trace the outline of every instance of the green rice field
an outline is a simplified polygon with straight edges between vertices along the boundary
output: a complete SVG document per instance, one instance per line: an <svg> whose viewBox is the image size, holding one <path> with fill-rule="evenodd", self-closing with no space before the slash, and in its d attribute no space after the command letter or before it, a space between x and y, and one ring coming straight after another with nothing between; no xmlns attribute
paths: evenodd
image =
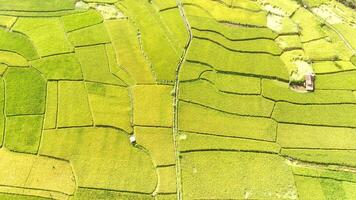
<svg viewBox="0 0 356 200"><path fill-rule="evenodd" d="M356 200L356 0L0 0L0 200L229 200ZM314 91L306 91L307 75L315 74Z"/></svg>

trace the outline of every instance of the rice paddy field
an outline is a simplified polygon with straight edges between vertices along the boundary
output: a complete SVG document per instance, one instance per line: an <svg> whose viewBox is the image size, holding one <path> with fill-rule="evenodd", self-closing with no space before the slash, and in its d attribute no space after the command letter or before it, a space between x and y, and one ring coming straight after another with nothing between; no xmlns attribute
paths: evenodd
<svg viewBox="0 0 356 200"><path fill-rule="evenodd" d="M356 200L356 4L355 0L0 0L0 200L44 200L48 199L71 200L210 200ZM308 73L315 74L315 91L303 92L289 86L306 81L303 76Z"/></svg>

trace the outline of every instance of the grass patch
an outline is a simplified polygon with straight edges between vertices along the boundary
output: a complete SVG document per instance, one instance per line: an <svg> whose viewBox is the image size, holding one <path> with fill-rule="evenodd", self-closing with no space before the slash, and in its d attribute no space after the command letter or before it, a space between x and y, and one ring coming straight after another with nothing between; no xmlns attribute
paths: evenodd
<svg viewBox="0 0 356 200"><path fill-rule="evenodd" d="M9 66L15 66L24 67L29 66L29 65L26 59L22 56L16 53L8 51L0 51L0 63L2 63Z"/></svg>
<svg viewBox="0 0 356 200"><path fill-rule="evenodd" d="M209 13L210 16L218 21L230 22L240 24L258 26L266 26L266 20L267 22L266 15L267 15L264 11L256 12L250 11L245 9L229 7L222 4L216 1L192 0L186 0L182 3L187 4L191 4L188 6L194 6L199 9L200 9L204 12ZM203 17L207 14L201 15L201 12L187 12L188 15L198 16ZM249 8L251 5L255 5L252 7L258 8L258 4L254 2L250 2Z"/></svg>
<svg viewBox="0 0 356 200"><path fill-rule="evenodd" d="M21 195L25 195L42 196L47 198L58 197L66 197L75 193L76 188L73 171L69 162L51 158L35 155L17 153L11 152L3 148L0 152L1 159L0 166L0 174L2 178L0 183L3 187L0 189L2 192L17 193L21 196ZM26 199L26 197L24 196L19 199ZM27 198L31 200L34 198ZM42 199L41 197L36 199Z"/></svg>
<svg viewBox="0 0 356 200"><path fill-rule="evenodd" d="M319 75L317 79L316 80L316 87L322 89L329 89L348 90L355 90L356 88L356 72L339 72L341 73L333 74Z"/></svg>
<svg viewBox="0 0 356 200"><path fill-rule="evenodd" d="M29 153L36 154L40 143L40 138L43 120L43 116L39 115L38 116L34 115L34 116L27 115L25 116L12 116L6 118L6 129L5 146L7 149L19 152Z"/></svg>
<svg viewBox="0 0 356 200"><path fill-rule="evenodd" d="M61 19L63 23L64 28L66 32L77 30L83 28L97 24L101 23L103 20L103 19L99 12L93 9L89 9L89 10L85 12L62 16Z"/></svg>
<svg viewBox="0 0 356 200"><path fill-rule="evenodd" d="M327 178L334 179L342 181L356 182L356 174L352 172L348 171L340 171L332 169L328 169L318 168L311 167L293 166L293 173L296 175L306 176L310 176L318 178Z"/></svg>
<svg viewBox="0 0 356 200"><path fill-rule="evenodd" d="M179 58L182 53L182 49L179 49L179 45L185 42L177 43L177 35L176 31L182 32L182 34L186 33L186 28L177 30L173 25L167 26L164 20L162 20L160 15L148 1L142 0L127 0L120 2L127 10L127 15L135 20L142 36L142 42L143 48L150 60L158 81L173 81L175 78L175 73L176 67L179 61ZM184 27L176 24L183 23L182 19L173 23L177 26ZM171 31L172 26L175 29ZM178 10L174 11L178 13ZM173 15L172 17L177 15Z"/></svg>
<svg viewBox="0 0 356 200"><path fill-rule="evenodd" d="M120 192L111 191L107 190L99 189L91 189L79 188L72 199L74 200L91 199L107 199L112 200L116 199L125 200L134 200L132 199L139 200L152 200L156 199L150 195L139 194L135 194Z"/></svg>
<svg viewBox="0 0 356 200"><path fill-rule="evenodd" d="M127 135L123 132L116 129L106 128L75 128L69 129L48 130L44 131L40 154L49 155L65 159L70 159L76 172L76 176L79 186L97 188L104 188L113 190L137 192L150 193L154 190L157 182L157 178L154 170L152 161L148 155L138 148L133 147L130 143Z"/></svg>
<svg viewBox="0 0 356 200"><path fill-rule="evenodd" d="M23 35L19 33L13 32L8 32L7 30L0 28L0 50L15 52L26 58L28 60L32 60L38 58L38 55L36 49L33 44L28 38Z"/></svg>
<svg viewBox="0 0 356 200"><path fill-rule="evenodd" d="M6 107L5 111L7 115L35 114L43 114L45 107L46 83L42 76L35 69L31 68L9 68L4 76L6 93Z"/></svg>
<svg viewBox="0 0 356 200"><path fill-rule="evenodd" d="M288 84L279 81L263 79L262 82L262 95L270 99L277 101L285 101L294 103L305 104L313 104L317 103L321 104L336 103L356 103L356 99L351 91L341 90L317 90L312 93L298 93L290 89Z"/></svg>
<svg viewBox="0 0 356 200"><path fill-rule="evenodd" d="M4 10L6 11L10 10L19 11L50 11L67 10L74 9L75 4L75 0L47 0L44 2L41 0L10 0L12 1L4 0L0 0L0 10Z"/></svg>
<svg viewBox="0 0 356 200"><path fill-rule="evenodd" d="M10 28L16 21L16 17L8 16L6 16L0 15L0 26L2 26L6 28Z"/></svg>
<svg viewBox="0 0 356 200"><path fill-rule="evenodd" d="M58 84L58 116L57 122L58 122L57 126L60 127L83 126L92 125L93 121L90 108L89 106L87 92L85 86L83 82L69 81L59 81Z"/></svg>
<svg viewBox="0 0 356 200"><path fill-rule="evenodd" d="M282 147L295 148L317 148L340 149L354 149L356 145L356 129L344 128L321 127L315 126L292 125L286 124L279 124L277 134L277 141Z"/></svg>
<svg viewBox="0 0 356 200"><path fill-rule="evenodd" d="M172 167L166 167L158 168L158 172L160 180L159 188L158 192L161 193L176 193L176 180L177 182L176 175L176 167L174 166L170 166Z"/></svg>
<svg viewBox="0 0 356 200"><path fill-rule="evenodd" d="M217 73L212 72L208 72L203 74L202 78L205 78L213 82L214 82L216 88L220 91L229 93L246 94L260 94L261 90L260 83L261 80L258 78L252 77L227 74L217 72Z"/></svg>
<svg viewBox="0 0 356 200"><path fill-rule="evenodd" d="M191 46L187 59L207 63L213 66L216 70L220 71L241 73L254 75L257 76L261 76L276 77L282 79L288 80L289 76L287 70L284 65L282 61L279 57L266 54L259 54L245 53L233 52L226 49L218 45L208 41L198 40L194 39ZM224 62L220 61L224 60Z"/></svg>
<svg viewBox="0 0 356 200"><path fill-rule="evenodd" d="M130 74L126 71L123 67L119 66L117 59L116 53L114 48L111 44L107 44L106 47L106 52L108 60L109 67L112 74L119 78L121 80L122 80L125 85L133 85L134 83L134 81Z"/></svg>
<svg viewBox="0 0 356 200"><path fill-rule="evenodd" d="M242 41L233 41L228 39L220 34L208 31L199 31L195 29L193 29L193 34L195 38L200 39L206 40L210 40L225 47L234 51L251 52L261 53L261 52L265 53L269 53L275 55L279 55L283 52L282 51L277 44L273 40L267 39L246 40Z"/></svg>
<svg viewBox="0 0 356 200"><path fill-rule="evenodd" d="M326 33L322 30L321 25L319 21L315 15L314 15L306 9L301 7L295 13L292 18L293 21L300 27L301 35L301 41L304 42L324 37L326 36Z"/></svg>
<svg viewBox="0 0 356 200"><path fill-rule="evenodd" d="M352 150L320 150L314 149L316 150L310 149L282 149L281 154L289 157L303 161L310 162L328 164L343 165L356 167L356 151Z"/></svg>
<svg viewBox="0 0 356 200"><path fill-rule="evenodd" d="M307 56L312 60L321 61L326 60L330 60L332 61L340 59L347 60L352 56L352 52L344 45L343 41L340 41L330 42L324 39L314 41L303 44L303 47Z"/></svg>
<svg viewBox="0 0 356 200"><path fill-rule="evenodd" d="M315 199L315 197L319 198L320 199L346 199L345 194L342 188L342 183L338 181L326 179L312 178L311 177L295 176L295 179L298 190L298 194L300 199L310 200ZM314 197L311 197L310 194L313 194Z"/></svg>
<svg viewBox="0 0 356 200"><path fill-rule="evenodd" d="M5 90L4 82L2 79L0 82L0 110L4 110L5 98L5 92L4 88ZM0 147L4 146L3 145L3 138L5 122L5 117L3 112L1 112L0 115Z"/></svg>
<svg viewBox="0 0 356 200"><path fill-rule="evenodd" d="M274 102L266 99L260 96L250 95L242 95L223 93L217 90L214 85L206 81L202 80L199 80L194 82L180 83L179 99L182 100L196 103L227 112L239 114L243 115L260 116L269 117L273 111Z"/></svg>
<svg viewBox="0 0 356 200"><path fill-rule="evenodd" d="M190 24L193 28L200 30L204 30L214 32L232 40L255 39L260 38L271 39L275 39L278 35L271 30L267 28L262 28L244 27L242 26L237 28L233 26L230 26L226 24L220 23L215 20L211 18L205 17L192 16L188 16ZM187 11L189 15L189 8L192 7L187 5Z"/></svg>
<svg viewBox="0 0 356 200"><path fill-rule="evenodd" d="M158 10L163 10L168 8L177 7L178 7L177 4L177 2L173 0L154 0L153 3L157 6Z"/></svg>
<svg viewBox="0 0 356 200"><path fill-rule="evenodd" d="M196 132L207 133L225 136L240 137L257 139L270 141L274 141L275 136L276 132L276 123L272 120L267 118L249 117L244 117L225 113L217 111L200 106L183 102L179 102L179 123L180 125L179 129L183 131L189 131Z"/></svg>
<svg viewBox="0 0 356 200"><path fill-rule="evenodd" d="M39 197L35 196L30 196L18 194L12 194L0 193L0 198L4 200L49 200L50 198Z"/></svg>
<svg viewBox="0 0 356 200"><path fill-rule="evenodd" d="M133 88L133 121L134 125L162 126L171 127L173 122L173 107L171 106L173 102L173 97L171 93L174 87L162 85L138 85Z"/></svg>
<svg viewBox="0 0 356 200"><path fill-rule="evenodd" d="M128 92L127 88L97 83L93 83L87 82L86 87L88 92L89 102L92 108L93 116L95 125L102 125L111 126L122 129L128 133L132 132L132 129L130 121L131 119L130 115L131 113L130 101Z"/></svg>
<svg viewBox="0 0 356 200"><path fill-rule="evenodd" d="M198 79L203 73L207 73L207 71L211 71L213 70L209 67L201 64L188 62L185 61L181 68L179 75L179 81L190 81Z"/></svg>
<svg viewBox="0 0 356 200"><path fill-rule="evenodd" d="M300 37L297 35L283 35L276 38L276 43L284 50L299 48L302 48L302 43L301 45Z"/></svg>
<svg viewBox="0 0 356 200"><path fill-rule="evenodd" d="M272 155L253 153L231 152L224 152L214 151L212 152L198 152L183 154L181 161L182 171L182 187L184 192L183 199L207 199L211 198L218 199L244 198L259 199L279 199L279 195L289 199L296 199L297 193L293 178L292 171L284 162L282 158L276 155Z"/></svg>
<svg viewBox="0 0 356 200"><path fill-rule="evenodd" d="M145 58L143 53L140 48L139 40L137 37L137 30L132 23L128 20L111 20L104 22L108 30L116 56L118 62L122 68L126 69L133 78L136 83L152 83L156 82L151 70L149 61Z"/></svg>
<svg viewBox="0 0 356 200"><path fill-rule="evenodd" d="M354 29L352 28L353 27L347 24L341 23L339 24L332 25L342 34L340 35L343 35L347 41L352 47L354 49L356 49L356 42L354 38Z"/></svg>
<svg viewBox="0 0 356 200"><path fill-rule="evenodd" d="M137 141L137 143L147 149L152 157L156 165L166 165L175 164L175 157L173 137L172 130L171 128L163 128L141 127L135 126L134 131ZM161 150L164 149L164 151Z"/></svg>
<svg viewBox="0 0 356 200"><path fill-rule="evenodd" d="M44 124L43 128L46 129L56 128L57 126L57 120L58 106L57 108L58 102L58 82L56 81L50 81L48 82L47 83L47 87L46 106L46 110L44 120Z"/></svg>
<svg viewBox="0 0 356 200"><path fill-rule="evenodd" d="M263 152L278 153L281 147L276 143L260 141L246 139L232 138L220 137L208 135L183 132L181 131L179 139L179 151L187 151L208 150L212 149L219 150L225 150L248 151L258 151Z"/></svg>
<svg viewBox="0 0 356 200"><path fill-rule="evenodd" d="M37 50L40 56L45 56L63 53L73 52L74 50L72 46L67 39L67 38L63 29L63 24L61 23L60 18L42 18L38 17L36 18L19 18L13 28L13 30L18 31L25 34L30 38Z"/></svg>
<svg viewBox="0 0 356 200"><path fill-rule="evenodd" d="M14 10L2 11L0 9L0 15L12 16L17 17L60 17L62 16L71 14L84 12L86 10L80 9L75 9L73 10L68 10L50 11L44 11L40 12L36 11L12 11Z"/></svg>
<svg viewBox="0 0 356 200"><path fill-rule="evenodd" d="M97 46L92 46L77 48L76 51L76 55L81 65L84 78L85 81L91 81L110 84L119 85L125 86L127 84L124 83L118 78L111 73L109 65L108 58L106 52L106 47L103 45L99 45Z"/></svg>
<svg viewBox="0 0 356 200"><path fill-rule="evenodd" d="M29 63L33 66L33 67L40 71L45 77L48 80L82 80L83 78L81 70L81 66L78 60L75 56L75 54L60 54L62 55L57 55L49 57L42 58L38 60Z"/></svg>
<svg viewBox="0 0 356 200"><path fill-rule="evenodd" d="M277 102L272 116L275 119L279 122L284 122L297 123L318 125L335 126L339 126L356 127L355 116L356 118L356 105L345 104L339 105L294 105L289 103L281 102Z"/></svg>
<svg viewBox="0 0 356 200"><path fill-rule="evenodd" d="M102 22L101 24L99 24L88 27L83 28L69 33L68 36L69 41L75 46L86 46L91 45L108 43L110 42L110 38L107 32L106 28Z"/></svg>

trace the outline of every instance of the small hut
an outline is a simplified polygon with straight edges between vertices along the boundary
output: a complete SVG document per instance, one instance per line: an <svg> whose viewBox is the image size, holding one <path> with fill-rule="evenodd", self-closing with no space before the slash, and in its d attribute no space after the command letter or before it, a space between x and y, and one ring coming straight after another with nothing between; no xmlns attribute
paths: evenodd
<svg viewBox="0 0 356 200"><path fill-rule="evenodd" d="M305 76L305 87L307 91L313 92L315 89L315 83L314 85L315 79L315 74L311 73L307 74Z"/></svg>

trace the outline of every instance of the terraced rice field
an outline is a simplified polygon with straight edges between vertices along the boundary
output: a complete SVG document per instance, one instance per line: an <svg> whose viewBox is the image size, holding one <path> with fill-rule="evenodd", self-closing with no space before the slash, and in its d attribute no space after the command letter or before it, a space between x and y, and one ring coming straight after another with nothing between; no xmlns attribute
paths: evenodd
<svg viewBox="0 0 356 200"><path fill-rule="evenodd" d="M0 0L0 130L0 199L31 200L53 199L84 200L97 199L146 200L240 199L261 200L352 200L356 199L356 16L354 0L342 1L328 0L67 0ZM304 81L303 73L316 73L315 92L301 93L290 89L288 83ZM137 144L129 143L134 136Z"/></svg>

